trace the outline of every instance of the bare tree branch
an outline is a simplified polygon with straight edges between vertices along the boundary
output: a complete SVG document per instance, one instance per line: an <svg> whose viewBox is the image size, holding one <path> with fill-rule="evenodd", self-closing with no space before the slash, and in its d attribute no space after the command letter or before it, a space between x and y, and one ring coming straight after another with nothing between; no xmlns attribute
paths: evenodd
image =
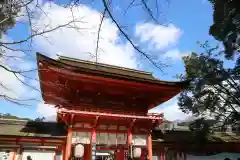
<svg viewBox="0 0 240 160"><path fill-rule="evenodd" d="M18 56L19 51L25 55L23 56L28 55L35 59L35 58L31 53L33 49L32 46L34 38L38 36L44 37L48 41L51 45L51 43L46 34L50 33L62 28L70 28L75 30L81 34L81 31L88 28L81 28L78 23L85 23L79 19L75 19L74 12L80 3L80 0L74 0L65 6L66 7L71 10L72 16L72 20L65 24L61 24L54 27L55 28L50 28L50 24L48 25L44 25L45 29L41 30L35 29L33 18L35 18L35 10L39 11L43 15L49 18L50 23L51 19L41 6L38 1L32 0L26 0L28 1L21 0L17 0L14 6L20 9L24 9L25 13L21 14L9 13L9 17L3 17L5 18L0 20L0 24L3 24L9 20L9 18L26 18L27 20L22 22L18 20L15 22L25 24L29 27L30 32L28 37L15 41L4 41L2 38L0 41L1 52L6 52L6 54L0 53L0 57L4 60L19 59L23 57ZM116 20L112 10L110 6L111 0L102 0L104 6L104 10L100 18L101 18L98 28L97 33L97 39L95 51L95 57L93 53L89 53L92 57L92 58L96 57L96 62L98 61L99 53L103 50L100 45L101 33L104 21L105 16L109 16L113 23L117 28L121 34L141 56L148 60L152 65L156 67L161 70L168 65L158 62L158 60L152 55L145 52L137 45L134 42L124 28L125 26L121 26L119 22ZM62 98L55 95L48 95L46 93L42 93L39 89L31 85L24 80L22 80L20 76L23 76L24 78L33 79L37 82L43 85L49 85L50 87L70 89L61 84L57 83L42 82L30 76L29 72L34 72L38 69L22 70L9 67L4 63L0 63L0 68L2 68L6 71L12 73L18 81L32 90L42 94L46 94L45 96L52 96L55 98L57 98L64 103L69 103ZM21 105L26 105L27 101L35 100L40 101L36 99L27 99L15 98L1 93L0 97L10 102ZM137 5L143 5L143 6L147 13L154 22L157 22L157 19L154 15L149 5L147 0L139 0L140 4ZM130 8L134 6L137 0L130 0L129 4L124 12L125 15ZM9 88L0 83L1 88L7 91ZM16 55L8 54L7 51L16 52ZM23 44L24 50L21 45L17 47L14 45L20 45ZM157 16L159 12L157 7ZM29 6L33 4L35 6ZM156 5L158 2L156 0ZM24 46L29 45L26 47Z"/></svg>
<svg viewBox="0 0 240 160"><path fill-rule="evenodd" d="M152 12L148 6L145 0L141 0L145 9L147 10L147 12L153 21L158 24L158 20L153 16Z"/></svg>
<svg viewBox="0 0 240 160"><path fill-rule="evenodd" d="M106 12L106 9L104 9L103 14L102 14L100 22L97 33L97 44L95 53L96 59L96 64L98 60L98 52L99 46L100 34L102 26L102 22L103 23Z"/></svg>
<svg viewBox="0 0 240 160"><path fill-rule="evenodd" d="M71 23L75 23L76 21L71 21L66 24L60 25L58 25L58 26L48 30L44 31L34 34L33 34L25 39L23 40L11 42L0 42L0 44L11 45L22 43L27 42L25 41L29 41L28 40L40 35L52 32L60 28L66 27L67 26L71 24ZM82 21L77 21L79 22L80 22Z"/></svg>
<svg viewBox="0 0 240 160"><path fill-rule="evenodd" d="M133 5L136 0L132 0L129 4L124 12L124 17L128 11L132 5Z"/></svg>
<svg viewBox="0 0 240 160"><path fill-rule="evenodd" d="M162 63L158 64L152 60L152 59L148 54L143 51L137 46L134 43L129 37L127 33L124 32L120 26L111 13L106 2L106 0L102 0L102 1L107 12L109 16L114 23L117 27L122 35L126 38L133 48L143 55L144 55L144 56L148 61L149 59L149 62L161 71L163 72L162 68L165 67L167 67L165 66L167 65Z"/></svg>

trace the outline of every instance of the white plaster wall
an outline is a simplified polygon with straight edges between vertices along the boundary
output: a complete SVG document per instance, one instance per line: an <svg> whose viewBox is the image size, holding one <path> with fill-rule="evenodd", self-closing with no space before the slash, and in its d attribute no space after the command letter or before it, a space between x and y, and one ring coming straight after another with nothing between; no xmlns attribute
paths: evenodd
<svg viewBox="0 0 240 160"><path fill-rule="evenodd" d="M54 160L54 153L55 155L54 151L47 151L31 150L24 150L23 153L22 160L27 160L27 157L28 155L31 156L32 160Z"/></svg>

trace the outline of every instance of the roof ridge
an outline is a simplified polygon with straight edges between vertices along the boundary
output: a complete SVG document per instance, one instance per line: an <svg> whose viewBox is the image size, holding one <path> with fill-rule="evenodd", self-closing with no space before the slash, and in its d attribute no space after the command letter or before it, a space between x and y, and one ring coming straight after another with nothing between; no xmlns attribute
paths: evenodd
<svg viewBox="0 0 240 160"><path fill-rule="evenodd" d="M61 59L63 60L67 60L72 61L79 62L87 64L94 64L98 66L105 67L113 68L116 69L120 69L128 71L132 71L132 72L144 74L148 75L152 75L152 72L144 71L130 68L124 67L113 65L96 62L89 61L87 60L83 60L70 57L63 56L59 55L57 55L60 61Z"/></svg>

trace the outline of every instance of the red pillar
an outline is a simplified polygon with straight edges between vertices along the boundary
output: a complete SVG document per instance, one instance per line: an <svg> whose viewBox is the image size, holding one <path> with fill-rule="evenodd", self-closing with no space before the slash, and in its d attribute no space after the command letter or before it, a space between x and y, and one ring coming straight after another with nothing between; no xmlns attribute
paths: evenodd
<svg viewBox="0 0 240 160"><path fill-rule="evenodd" d="M165 160L165 151L164 151L162 152L161 153L161 160Z"/></svg>
<svg viewBox="0 0 240 160"><path fill-rule="evenodd" d="M149 160L152 160L152 140L151 133L150 133L147 138L147 142L148 154Z"/></svg>
<svg viewBox="0 0 240 160"><path fill-rule="evenodd" d="M129 147L132 142L132 131L130 130L128 130L128 135L127 144Z"/></svg>
<svg viewBox="0 0 240 160"><path fill-rule="evenodd" d="M91 160L95 160L94 157L96 156L92 155L93 152L97 152L95 151L97 150L93 151L93 145L95 145L95 150L96 148L96 128L93 128L92 131L91 136L90 149L90 154Z"/></svg>
<svg viewBox="0 0 240 160"><path fill-rule="evenodd" d="M15 150L14 149L14 153L12 159L13 160L15 160L17 153L19 153L19 149Z"/></svg>
<svg viewBox="0 0 240 160"><path fill-rule="evenodd" d="M131 147L130 149L130 145L132 144L132 130L130 128L128 131L127 146L128 144L128 151L130 151ZM129 154L133 152L129 152L128 152ZM130 154L129 156L131 156Z"/></svg>
<svg viewBox="0 0 240 160"><path fill-rule="evenodd" d="M91 138L91 143L96 143L96 128L94 128L92 129Z"/></svg>
<svg viewBox="0 0 240 160"><path fill-rule="evenodd" d="M91 160L91 150L92 152L91 148L91 144L85 144L84 147L84 156L83 160Z"/></svg>
<svg viewBox="0 0 240 160"><path fill-rule="evenodd" d="M68 131L67 140L65 150L64 160L69 160L70 158L71 153L72 139L72 126L69 126Z"/></svg>

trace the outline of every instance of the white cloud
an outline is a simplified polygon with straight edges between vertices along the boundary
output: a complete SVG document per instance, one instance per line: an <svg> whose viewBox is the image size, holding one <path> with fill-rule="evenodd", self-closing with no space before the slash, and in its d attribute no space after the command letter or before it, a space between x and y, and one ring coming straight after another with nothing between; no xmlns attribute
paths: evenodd
<svg viewBox="0 0 240 160"><path fill-rule="evenodd" d="M74 27L76 26L82 28L78 30L71 28L63 28L47 33L43 36L35 37L34 41L39 51L55 59L56 54L87 60L95 60L93 56L96 48L97 32L101 18L101 14L95 10L84 5L75 6L72 10L63 7L51 2L47 2L40 8L45 12L39 12L32 21L35 30L43 31L51 29L59 25L65 24L71 21L73 17L80 22L71 25ZM119 36L119 32L117 28L109 19L104 19L100 34L99 51L98 55L99 57L99 62L131 68L137 68L137 63L136 56L134 50L130 44L123 42ZM180 29L171 24L167 27L153 24L151 23L146 23L136 25L136 36L140 37L140 41L143 43L148 42L152 49L161 50L177 44L182 32ZM37 112L42 116L47 118L51 117L51 119L56 116L56 111L53 107L43 103L39 103L37 107ZM171 110L179 108L173 104L157 110L164 112L166 117L170 119L174 118L179 120L178 116L182 117L182 111L173 111Z"/></svg>
<svg viewBox="0 0 240 160"><path fill-rule="evenodd" d="M77 30L77 29L63 27L63 28L44 34L44 37L40 36L33 39L37 47L37 50L46 55L52 58L56 58L56 54L87 60L96 60L93 56L95 52L97 44L97 33L101 18L101 14L95 10L92 9L84 5L80 5L75 7L71 10L58 5L51 2L47 2L41 7L44 12L39 12L38 16L32 21L35 30L43 31L51 29L59 25L67 24L68 22L72 21L72 14L78 22L71 25L76 26L82 29ZM123 43L120 38L118 30L114 24L108 19L103 20L102 28L100 34L99 48L98 53L98 62L132 68L136 68L137 67L134 50L129 43ZM51 120L55 119L56 115L56 111L53 107L43 103L39 103L37 107L37 112L42 116L47 118L47 120Z"/></svg>
<svg viewBox="0 0 240 160"><path fill-rule="evenodd" d="M8 97L15 98L20 98L23 93L25 92L25 88L21 82L14 76L14 74L0 67L0 95L1 95L4 95ZM24 79L22 76L18 75L18 76L21 80L25 80ZM2 97L0 96L0 101ZM0 63L1 65L1 60ZM7 67L6 64L5 66Z"/></svg>
<svg viewBox="0 0 240 160"><path fill-rule="evenodd" d="M171 121L178 120L184 120L191 116L189 115L184 113L180 110L176 99L173 99L168 101L162 105L159 106L153 109L149 110L150 113L164 113L164 118Z"/></svg>
<svg viewBox="0 0 240 160"><path fill-rule="evenodd" d="M37 111L41 116L46 118L47 121L56 121L56 108L55 110L54 106L43 103L39 103L37 106Z"/></svg>
<svg viewBox="0 0 240 160"><path fill-rule="evenodd" d="M71 57L88 60L95 60L91 55L95 53L98 27L101 19L101 14L95 10L83 5L78 6L72 9L72 12L68 9L53 3L49 2L42 7L45 13L40 15L38 18L33 21L34 25L37 26L35 29L41 30L54 28L60 24L65 24L72 20L72 13L77 20L81 20L81 22L76 22L75 25L82 28L78 32L76 29L68 28L63 28L44 35L47 37L48 41L43 37L38 37L34 40L41 52L44 53L53 58L58 54ZM99 62L115 65L126 67L135 68L137 67L137 62L134 50L128 43L123 43L119 36L119 32L115 25L108 19L105 19L100 33L99 52ZM151 23L137 24L135 35L140 38L140 42L144 43L148 42L152 49L162 50L170 47L176 45L183 32L172 24L165 26L155 25ZM171 106L167 106L158 111L164 111L166 117L171 119L173 118L177 119L182 118L183 113L179 110L176 104L172 104ZM177 49L168 52L167 55L173 58L179 58L181 54ZM43 116L45 112L41 112ZM46 12L48 16L45 15Z"/></svg>
<svg viewBox="0 0 240 160"><path fill-rule="evenodd" d="M136 30L135 34L140 38L140 42L148 42L149 48L149 49L154 50L162 50L170 47L176 45L179 39L183 32L178 28L172 24L170 24L167 26L158 25L151 23L142 23L144 24L140 24L136 25Z"/></svg>
<svg viewBox="0 0 240 160"><path fill-rule="evenodd" d="M168 51L164 54L163 58L164 57L165 58L169 58L174 61L179 60L184 56L188 55L191 53L189 52L180 52L180 50L176 49L172 49Z"/></svg>
<svg viewBox="0 0 240 160"><path fill-rule="evenodd" d="M25 23L29 23L29 15L34 16L37 12L35 11L41 11L41 8L40 7L44 4L44 0L20 0L22 1L17 1L17 2L19 6L23 6L25 7L21 7L19 12L17 14L16 20L22 23L27 22ZM27 7L26 6L25 8L26 4L28 4Z"/></svg>
<svg viewBox="0 0 240 160"><path fill-rule="evenodd" d="M9 98L16 99L21 99L22 96L26 90L22 82L20 82L25 80L25 78L24 77L18 74L14 75L11 71L10 73L11 70L16 71L20 71L18 70L24 69L22 63L21 63L23 59L24 55L22 52L9 50L5 48L1 47L0 48L1 53L0 56L0 94L4 96L0 96L0 100L7 100L3 98L5 96ZM7 42L11 41L11 39L5 35L3 35L2 40ZM9 69L10 71L6 70ZM1 67L1 66L5 66L3 67ZM6 69L3 68L6 67Z"/></svg>
<svg viewBox="0 0 240 160"><path fill-rule="evenodd" d="M78 30L71 28L67 28L65 27L49 33L45 34L45 36L49 41L46 40L46 38L40 36L35 39L36 44L41 51L51 57L55 58L57 53L66 56L87 60L96 60L93 56L95 52L97 44L97 33L101 18L101 14L95 10L92 9L84 5L80 5L75 7L71 10L50 2L45 4L42 8L48 15L42 14L33 21L35 29L42 30L50 29L55 27L59 25L65 24L73 20L73 15L77 21L82 21L71 25L76 26L82 28ZM100 33L99 52L99 62L115 65L133 68L136 68L136 63L135 54L133 48L128 44L121 41L117 27L108 19L105 19L102 25L102 28Z"/></svg>

